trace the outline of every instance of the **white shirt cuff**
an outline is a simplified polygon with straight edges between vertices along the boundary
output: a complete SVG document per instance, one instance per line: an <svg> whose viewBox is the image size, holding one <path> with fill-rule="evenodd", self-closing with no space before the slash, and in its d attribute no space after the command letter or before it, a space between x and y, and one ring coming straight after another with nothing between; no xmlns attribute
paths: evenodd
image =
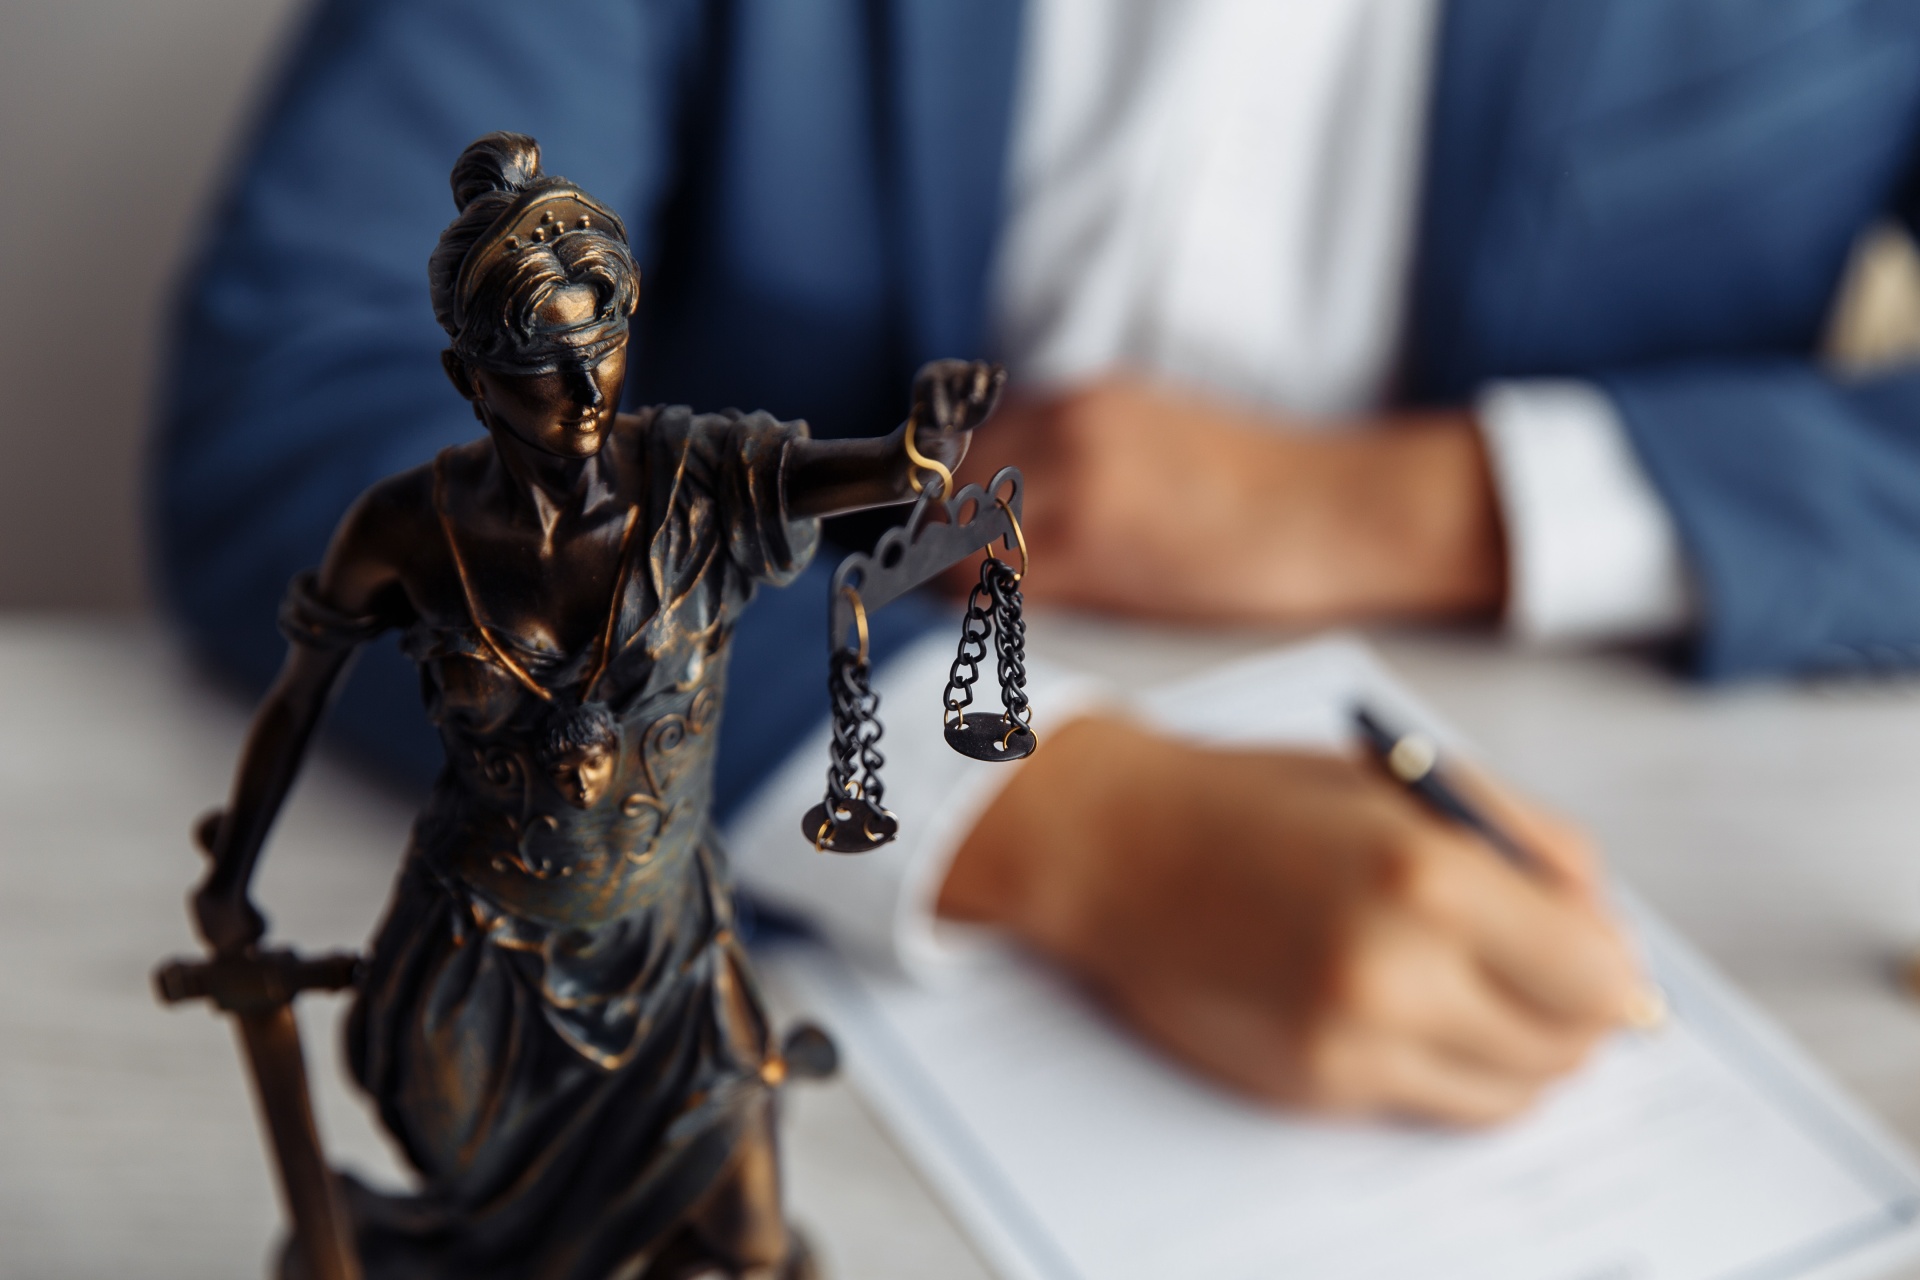
<svg viewBox="0 0 1920 1280"><path fill-rule="evenodd" d="M956 753L943 738L941 698L955 654L956 637L942 632L925 636L874 672L873 687L879 698L885 807L900 820L897 840L863 856L816 852L801 830L801 816L824 796L831 727L823 724L800 745L728 824L725 837L734 868L749 891L771 905L803 916L844 952L861 960L924 980L950 970L970 952L969 935L980 932L935 919L935 903L954 854L1021 764L975 762ZM1105 684L1029 658L1028 667L1032 722L1043 743L1052 730L1110 700ZM987 709L996 705L989 664L975 693Z"/></svg>
<svg viewBox="0 0 1920 1280"><path fill-rule="evenodd" d="M1508 626L1521 637L1540 642L1641 640L1667 637L1683 631L1697 616L1682 545L1673 521L1634 452L1613 404L1598 388L1580 381L1542 381L1492 383L1479 397L1478 413L1504 515L1509 557Z"/></svg>

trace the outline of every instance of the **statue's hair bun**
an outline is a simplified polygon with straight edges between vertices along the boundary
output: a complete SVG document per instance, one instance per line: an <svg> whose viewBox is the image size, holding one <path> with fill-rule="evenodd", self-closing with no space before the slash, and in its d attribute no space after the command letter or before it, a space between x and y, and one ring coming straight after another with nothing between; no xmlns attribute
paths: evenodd
<svg viewBox="0 0 1920 1280"><path fill-rule="evenodd" d="M542 172L539 144L524 134L500 132L481 137L463 150L452 170L450 184L460 212L441 234L427 264L434 317L455 342L456 354L484 366L532 340L533 309L547 286L568 283L590 285L606 318L631 316L637 298L638 280L620 217L562 178ZM525 216L540 220L523 227L517 219ZM466 314L479 298L481 315Z"/></svg>
<svg viewBox="0 0 1920 1280"><path fill-rule="evenodd" d="M538 143L527 135L509 132L495 132L481 137L466 148L452 169L450 181L456 206L464 212L473 201L491 192L519 193L542 177Z"/></svg>

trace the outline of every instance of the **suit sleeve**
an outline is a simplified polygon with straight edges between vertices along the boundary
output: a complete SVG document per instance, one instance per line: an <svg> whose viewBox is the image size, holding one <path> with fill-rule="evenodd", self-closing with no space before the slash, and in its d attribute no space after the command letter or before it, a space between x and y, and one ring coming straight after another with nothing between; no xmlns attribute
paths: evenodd
<svg viewBox="0 0 1920 1280"><path fill-rule="evenodd" d="M1845 376L1810 358L1781 353L1682 360L1664 366L1612 371L1593 380L1610 396L1643 467L1671 514L1686 552L1698 612L1692 662L1700 675L1713 680L1768 674L1890 670L1920 664L1920 369L1905 368L1867 376ZM1905 175L1887 201L1887 214L1920 232L1920 170L1910 146Z"/></svg>
<svg viewBox="0 0 1920 1280"><path fill-rule="evenodd" d="M1693 569L1700 613L1693 658L1700 675L1711 678L1910 666L1920 661L1920 371L1848 383L1800 359L1758 359L1676 365L1665 369L1614 373L1597 379L1616 404L1639 456L1673 516Z"/></svg>

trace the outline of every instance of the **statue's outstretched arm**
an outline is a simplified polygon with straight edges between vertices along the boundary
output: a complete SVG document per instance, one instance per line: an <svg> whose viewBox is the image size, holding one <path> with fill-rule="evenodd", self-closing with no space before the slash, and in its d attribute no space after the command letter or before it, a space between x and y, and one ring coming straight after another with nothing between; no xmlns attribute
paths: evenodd
<svg viewBox="0 0 1920 1280"><path fill-rule="evenodd" d="M1003 369L991 363L943 360L924 365L915 378L912 409L905 423L884 438L796 441L788 457L784 479L788 512L797 517L826 516L913 500L920 485L943 470L950 474L965 455L972 431L991 414L1006 379Z"/></svg>

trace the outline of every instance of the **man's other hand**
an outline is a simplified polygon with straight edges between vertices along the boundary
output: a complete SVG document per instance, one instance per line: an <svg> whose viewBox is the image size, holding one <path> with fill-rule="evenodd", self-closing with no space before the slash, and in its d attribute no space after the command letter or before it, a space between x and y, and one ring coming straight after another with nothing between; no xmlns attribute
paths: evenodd
<svg viewBox="0 0 1920 1280"><path fill-rule="evenodd" d="M978 443L963 478L982 482L1005 464L1020 465L1026 476L1024 523L1034 565L1023 587L1029 599L1118 614L1188 620L1312 624L1372 617L1430 617L1487 614L1503 606L1506 590L1505 547L1494 486L1478 428L1465 410L1405 414L1318 430L1120 376L1050 399L1011 397Z"/></svg>
<svg viewBox="0 0 1920 1280"><path fill-rule="evenodd" d="M1087 718L1063 727L1011 782L959 851L938 903L943 916L1000 925L1076 974L1128 1022L1190 1065L1259 1098L1333 1112L1395 1114L1470 1125L1517 1114L1639 1007L1645 987L1635 960L1597 897L1591 858L1576 832L1479 782L1475 798L1555 868L1550 877L1521 874L1462 829L1432 814L1369 764L1318 754L1202 750L1174 743L1119 719Z"/></svg>

